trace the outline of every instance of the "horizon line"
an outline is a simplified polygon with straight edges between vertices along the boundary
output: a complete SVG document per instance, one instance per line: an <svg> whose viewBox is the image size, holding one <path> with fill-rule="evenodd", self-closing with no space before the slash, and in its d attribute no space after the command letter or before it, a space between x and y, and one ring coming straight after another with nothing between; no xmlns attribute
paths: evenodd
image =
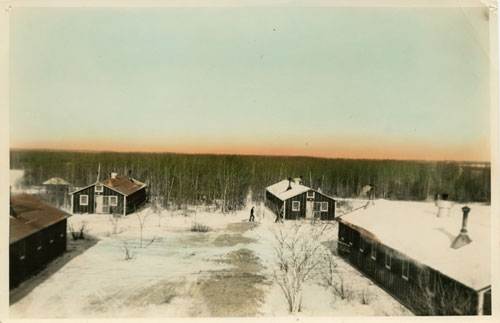
<svg viewBox="0 0 500 323"><path fill-rule="evenodd" d="M491 165L491 161L471 160L458 160L444 159L440 160L432 159L408 159L386 158L365 158L343 157L333 157L306 155L267 155L255 154L233 153L208 153L161 151L129 151L109 150L87 149L72 149L50 148L32 148L10 147L9 151L42 151L88 153L112 153L125 154L129 153L150 154L164 154L187 155L204 155L227 156L271 157L313 158L320 159L335 159L339 160L343 159L348 160L366 160L389 161L399 161L422 162L440 162L473 163L479 163Z"/></svg>

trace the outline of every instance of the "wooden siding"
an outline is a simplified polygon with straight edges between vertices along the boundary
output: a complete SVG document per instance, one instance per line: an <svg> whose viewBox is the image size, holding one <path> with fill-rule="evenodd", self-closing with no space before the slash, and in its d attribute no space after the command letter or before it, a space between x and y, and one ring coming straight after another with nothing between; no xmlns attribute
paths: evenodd
<svg viewBox="0 0 500 323"><path fill-rule="evenodd" d="M307 198L307 192L300 194L289 199L285 201L286 215L286 219L306 219L306 203L308 200L313 202L328 202L328 212L321 212L320 219L323 220L333 220L335 216L335 200L331 198L312 190L315 194L314 193L314 198ZM300 207L299 211L292 211L292 201L300 201Z"/></svg>
<svg viewBox="0 0 500 323"><path fill-rule="evenodd" d="M66 219L61 221L52 225L10 245L9 252L9 277L10 289L16 287L24 280L43 269L46 264L66 251Z"/></svg>
<svg viewBox="0 0 500 323"><path fill-rule="evenodd" d="M73 213L95 213L95 197L94 199L95 193L95 185L86 188L73 194ZM80 196L83 195L88 195L88 205L80 205Z"/></svg>
<svg viewBox="0 0 500 323"><path fill-rule="evenodd" d="M316 192L313 201L316 202L328 202L328 211L326 212L321 212L320 220L333 220L335 217L335 205L336 201L333 199L320 193ZM305 193L306 195L307 197L307 193Z"/></svg>
<svg viewBox="0 0 500 323"><path fill-rule="evenodd" d="M105 186L103 186L103 190L102 195L105 196L117 196L117 206L109 206L109 214L123 214L124 201L123 197L124 195Z"/></svg>
<svg viewBox="0 0 500 323"><path fill-rule="evenodd" d="M266 191L266 198L265 203L266 207L270 209L276 216L277 214L277 210L281 210L281 209L283 206L283 202L271 193L268 191Z"/></svg>
<svg viewBox="0 0 500 323"><path fill-rule="evenodd" d="M338 241L338 250L339 254L368 277L392 295L411 310L419 315L429 315L429 306L437 306L443 299L432 298L430 291L435 293L437 281L443 290L456 290L462 299L468 300L466 308L461 308L464 315L473 315L477 313L478 301L477 293L464 285L429 267L417 262L397 251L363 236L357 231L339 222ZM403 278L403 262L407 263L409 267L408 279ZM390 255L391 262L390 269L385 265L386 255ZM371 250L376 246L376 259L373 260ZM364 247L360 250L360 239L364 239ZM452 316L453 313L446 313Z"/></svg>
<svg viewBox="0 0 500 323"><path fill-rule="evenodd" d="M129 214L134 212L144 204L147 200L146 188L144 187L126 198L126 214ZM122 198L122 202L123 204L123 200Z"/></svg>
<svg viewBox="0 0 500 323"><path fill-rule="evenodd" d="M306 194L304 193L290 198L285 201L285 219L288 220L305 219L306 215ZM296 201L300 202L300 204L299 211L292 211L292 202L293 202Z"/></svg>
<svg viewBox="0 0 500 323"><path fill-rule="evenodd" d="M95 184L89 187L77 192L73 193L73 213L95 213L96 209L95 200L95 195L112 196L117 196L117 206L109 206L109 214L124 214L124 195L103 185L103 192L95 192ZM145 198L145 187L131 196L136 196L131 199L128 196L127 201L127 206L133 207L134 203L139 203L141 198ZM80 195L88 195L88 206L80 205ZM131 211L127 210L127 213L133 212ZM129 202L129 198L130 200L130 205Z"/></svg>

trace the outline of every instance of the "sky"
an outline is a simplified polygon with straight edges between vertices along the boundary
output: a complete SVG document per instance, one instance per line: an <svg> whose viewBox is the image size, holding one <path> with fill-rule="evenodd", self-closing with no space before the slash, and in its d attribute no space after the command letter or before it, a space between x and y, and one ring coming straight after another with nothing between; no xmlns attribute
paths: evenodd
<svg viewBox="0 0 500 323"><path fill-rule="evenodd" d="M10 18L10 140L12 149L21 148L275 155L294 155L341 158L490 161L490 120L488 11L484 8L389 8L287 7L257 6L253 7L87 8L13 8Z"/></svg>

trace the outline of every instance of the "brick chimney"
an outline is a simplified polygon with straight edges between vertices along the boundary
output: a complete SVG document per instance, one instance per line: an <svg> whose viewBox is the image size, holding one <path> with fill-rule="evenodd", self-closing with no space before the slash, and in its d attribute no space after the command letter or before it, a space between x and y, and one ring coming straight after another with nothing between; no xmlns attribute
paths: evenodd
<svg viewBox="0 0 500 323"><path fill-rule="evenodd" d="M290 176L288 179L289 183L288 188L285 190L287 191L292 189L291 182L292 184L292 179Z"/></svg>
<svg viewBox="0 0 500 323"><path fill-rule="evenodd" d="M462 227L458 236L456 237L451 246L452 248L457 249L472 242L472 239L468 236L467 227L467 223L468 215L470 211L469 207L466 206L462 208L463 214L463 216Z"/></svg>

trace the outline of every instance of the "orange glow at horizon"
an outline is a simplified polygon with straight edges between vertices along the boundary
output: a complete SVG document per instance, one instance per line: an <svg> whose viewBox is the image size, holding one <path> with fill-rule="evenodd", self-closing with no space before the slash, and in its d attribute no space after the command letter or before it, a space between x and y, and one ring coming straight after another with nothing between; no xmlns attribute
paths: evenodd
<svg viewBox="0 0 500 323"><path fill-rule="evenodd" d="M71 142L35 143L23 143L12 145L11 149L36 149L94 151L135 152L203 154L265 155L276 156L303 156L333 158L364 159L428 160L471 161L490 161L490 149L488 139L483 137L480 141L451 145L438 144L431 141L394 139L394 138L359 138L342 140L338 139L330 140L324 138L311 140L268 140L264 139L259 142L233 139L222 142L203 140L186 140L160 141L156 142L149 140L143 142L103 141L93 142L89 141L81 142L75 141Z"/></svg>

